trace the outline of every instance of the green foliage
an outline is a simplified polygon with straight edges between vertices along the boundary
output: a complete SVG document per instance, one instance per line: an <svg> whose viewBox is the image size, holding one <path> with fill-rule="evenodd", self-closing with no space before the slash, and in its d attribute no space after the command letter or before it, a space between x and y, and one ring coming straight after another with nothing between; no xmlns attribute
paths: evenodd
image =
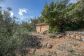
<svg viewBox="0 0 84 56"><path fill-rule="evenodd" d="M17 38L15 37L14 36L15 31L16 27L16 25L13 19L15 18L11 18L10 15L9 10L5 11L4 10L4 14L2 14L2 10L0 10L0 56L15 56L15 50L18 44L17 42Z"/></svg>
<svg viewBox="0 0 84 56"><path fill-rule="evenodd" d="M36 17L32 19L31 20L31 24L36 24L45 22L44 21L44 20L42 16L38 17Z"/></svg>
<svg viewBox="0 0 84 56"><path fill-rule="evenodd" d="M43 17L45 22L48 24L49 24L50 28L49 31L52 32L61 32L69 30L76 30L82 27L83 27L84 21L84 14L83 16L84 10L83 12L84 8L83 6L84 2L82 0L78 1L78 2L73 4L69 4L69 0L63 0L58 3L55 3L53 2L49 4L45 5L45 6L42 12L42 17Z"/></svg>
<svg viewBox="0 0 84 56"><path fill-rule="evenodd" d="M49 32L51 33L55 33L60 32L60 29L57 27L51 27L53 28L49 28Z"/></svg>
<svg viewBox="0 0 84 56"><path fill-rule="evenodd" d="M34 27L35 29L35 25L27 22L21 22L23 23L19 25L19 29L18 30L24 31L28 32L35 31Z"/></svg>

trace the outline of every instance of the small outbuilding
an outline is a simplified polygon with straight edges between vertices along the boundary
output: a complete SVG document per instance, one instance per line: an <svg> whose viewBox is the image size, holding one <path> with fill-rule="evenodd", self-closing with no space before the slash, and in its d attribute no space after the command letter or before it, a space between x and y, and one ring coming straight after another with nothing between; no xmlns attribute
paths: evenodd
<svg viewBox="0 0 84 56"><path fill-rule="evenodd" d="M38 23L40 24L36 24L36 32L38 33L42 33L48 30L49 29L49 25L45 23Z"/></svg>

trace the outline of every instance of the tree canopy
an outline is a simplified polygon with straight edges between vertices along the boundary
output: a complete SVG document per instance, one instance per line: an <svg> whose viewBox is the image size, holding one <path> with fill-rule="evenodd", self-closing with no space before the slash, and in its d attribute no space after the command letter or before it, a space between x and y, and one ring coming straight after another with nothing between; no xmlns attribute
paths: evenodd
<svg viewBox="0 0 84 56"><path fill-rule="evenodd" d="M84 21L83 17L84 17L83 15L84 11L83 12L84 8L83 6L84 2L83 0L81 0L76 3L74 3L70 4L69 1L70 0L61 0L63 1L59 0L61 1L58 3L51 2L50 4L46 4L42 12L42 16L45 22L49 24L50 28L49 30L52 32L57 32L55 31L60 32L68 30L75 30L81 28L83 25Z"/></svg>

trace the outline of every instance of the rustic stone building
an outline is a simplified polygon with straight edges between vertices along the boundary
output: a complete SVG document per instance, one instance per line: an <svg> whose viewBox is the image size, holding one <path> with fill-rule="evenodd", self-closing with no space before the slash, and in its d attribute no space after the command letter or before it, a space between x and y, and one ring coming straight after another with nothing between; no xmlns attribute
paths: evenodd
<svg viewBox="0 0 84 56"><path fill-rule="evenodd" d="M49 29L49 25L44 23L40 23L36 25L36 29L37 33L42 33L48 30Z"/></svg>

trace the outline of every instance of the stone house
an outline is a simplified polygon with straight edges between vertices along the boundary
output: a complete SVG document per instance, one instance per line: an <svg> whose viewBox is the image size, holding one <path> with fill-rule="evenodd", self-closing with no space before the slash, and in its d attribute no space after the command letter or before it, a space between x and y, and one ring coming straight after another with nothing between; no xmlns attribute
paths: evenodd
<svg viewBox="0 0 84 56"><path fill-rule="evenodd" d="M38 33L42 33L48 30L49 29L49 25L44 23L38 23L40 24L36 24L36 32Z"/></svg>

